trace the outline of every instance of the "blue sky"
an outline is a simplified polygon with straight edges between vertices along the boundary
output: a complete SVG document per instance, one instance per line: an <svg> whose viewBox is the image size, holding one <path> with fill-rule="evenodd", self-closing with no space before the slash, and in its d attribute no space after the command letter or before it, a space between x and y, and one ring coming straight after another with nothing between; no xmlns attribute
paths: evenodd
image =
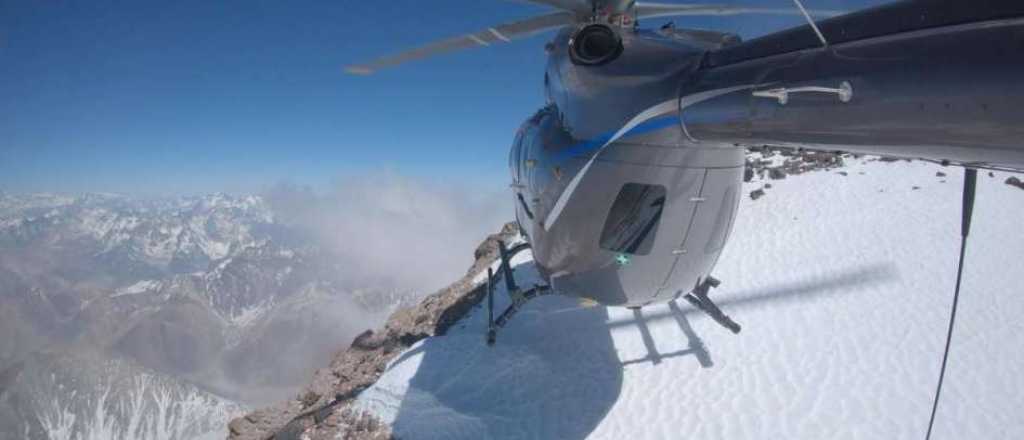
<svg viewBox="0 0 1024 440"><path fill-rule="evenodd" d="M459 180L496 189L506 182L506 152L518 124L542 104L543 36L506 45L445 56L362 77L346 76L341 67L424 42L477 30L544 11L543 7L503 0L462 0L366 2L349 1L297 2L227 1L134 2L0 0L0 189L18 192L41 191L73 192L100 191L152 194L256 191L282 181L320 187L342 177L386 170L412 176ZM748 36L790 23L791 19L691 19L688 24L710 28L741 27Z"/></svg>

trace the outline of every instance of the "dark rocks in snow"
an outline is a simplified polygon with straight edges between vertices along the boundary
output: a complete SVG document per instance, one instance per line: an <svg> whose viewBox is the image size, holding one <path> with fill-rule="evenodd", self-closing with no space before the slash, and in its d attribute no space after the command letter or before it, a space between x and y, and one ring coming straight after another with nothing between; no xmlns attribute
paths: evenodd
<svg viewBox="0 0 1024 440"><path fill-rule="evenodd" d="M882 162L895 162L899 160L898 158L886 157L880 157L878 160Z"/></svg>
<svg viewBox="0 0 1024 440"><path fill-rule="evenodd" d="M744 177L744 182L769 179L774 180L781 180L790 175L797 175L812 171L829 170L845 166L844 157L850 157L844 153L808 151L786 148L763 146L764 147L751 148L745 164ZM756 200L766 195L765 190L772 188L770 183L765 182L762 187L749 193L751 199ZM849 175L844 171L840 171L841 175ZM784 157L782 164L777 163ZM775 160L768 160L775 156Z"/></svg>
<svg viewBox="0 0 1024 440"><path fill-rule="evenodd" d="M994 178L995 177L994 173L990 171L989 173L988 171L988 175L990 178Z"/></svg>
<svg viewBox="0 0 1024 440"><path fill-rule="evenodd" d="M786 175L797 175L812 171L821 170L828 170L841 167L845 165L843 157L841 153L822 152L812 151L801 151L789 157L788 157L782 166L780 171L784 171Z"/></svg>
<svg viewBox="0 0 1024 440"><path fill-rule="evenodd" d="M848 172L844 171L841 171L837 173L840 175L843 176L848 176Z"/></svg>
<svg viewBox="0 0 1024 440"><path fill-rule="evenodd" d="M1010 176L1012 177L1007 178L1005 182L1004 183L1008 185L1018 187L1016 188L1024 189L1024 184L1021 180L1014 176Z"/></svg>
<svg viewBox="0 0 1024 440"><path fill-rule="evenodd" d="M946 177L947 175L947 174L941 171L937 171L936 173L936 177Z"/></svg>
<svg viewBox="0 0 1024 440"><path fill-rule="evenodd" d="M912 186L912 190L918 190L921 188L918 186Z"/></svg>
<svg viewBox="0 0 1024 440"><path fill-rule="evenodd" d="M418 306L401 309L392 314L383 328L376 331L368 330L356 337L349 348L337 354L328 368L318 370L309 386L293 399L268 408L258 410L232 421L229 426L229 440L260 440L271 438L277 440L320 439L392 439L389 427L370 415L353 411L350 405L358 394L375 383L391 360L413 344L428 337L442 335L483 299L486 293L486 286L473 284L473 278L498 258L498 240L511 241L518 233L518 227L510 222L498 233L487 238L474 252L476 260L462 279L427 297Z"/></svg>

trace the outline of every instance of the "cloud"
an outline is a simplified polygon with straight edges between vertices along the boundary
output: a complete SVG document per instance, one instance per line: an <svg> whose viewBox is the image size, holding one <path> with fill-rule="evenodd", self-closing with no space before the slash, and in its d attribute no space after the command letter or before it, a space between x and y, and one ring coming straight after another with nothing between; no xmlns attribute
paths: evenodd
<svg viewBox="0 0 1024 440"><path fill-rule="evenodd" d="M341 279L367 283L378 283L375 287L395 288L425 294L445 286L462 275L472 262L474 249L487 235L497 231L503 223L512 220L512 207L507 194L496 190L480 191L471 185L445 182L440 178L410 177L391 172L378 172L341 179L331 190L319 194L308 188L282 184L271 189L264 194L280 222L296 227L313 236L317 243L336 254L341 262Z"/></svg>

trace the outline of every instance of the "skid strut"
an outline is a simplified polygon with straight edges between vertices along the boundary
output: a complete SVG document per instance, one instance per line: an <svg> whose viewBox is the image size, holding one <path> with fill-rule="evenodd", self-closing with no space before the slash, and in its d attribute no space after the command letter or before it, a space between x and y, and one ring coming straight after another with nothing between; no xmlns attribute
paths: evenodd
<svg viewBox="0 0 1024 440"><path fill-rule="evenodd" d="M736 334L740 333L742 327L727 316L721 310L708 296L710 289L719 286L721 281L709 276L692 291L692 292L684 296L687 301L706 314L719 324Z"/></svg>
<svg viewBox="0 0 1024 440"><path fill-rule="evenodd" d="M488 345L494 345L498 329L504 327L515 314L528 302L534 298L552 293L550 287L543 285L537 285L524 291L517 286L511 266L511 259L518 253L529 248L528 243L520 243L509 249L502 240L498 242L500 260L499 274L504 279L506 288L512 303L495 320L493 311L494 303L494 291L495 275L492 270L488 268L487 292L488 300L488 325L486 340Z"/></svg>

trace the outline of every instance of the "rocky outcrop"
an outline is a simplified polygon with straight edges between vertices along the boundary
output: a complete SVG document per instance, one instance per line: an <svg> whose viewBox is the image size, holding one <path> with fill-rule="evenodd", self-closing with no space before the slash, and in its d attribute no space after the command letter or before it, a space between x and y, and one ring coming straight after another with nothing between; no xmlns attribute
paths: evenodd
<svg viewBox="0 0 1024 440"><path fill-rule="evenodd" d="M311 383L293 399L269 408L258 410L232 421L229 425L229 440L380 439L392 438L388 427L367 414L358 413L350 408L353 399L377 380L393 358L415 343L427 337L442 335L485 297L485 286L474 284L474 277L493 263L498 257L498 240L511 241L518 233L518 228L510 222L498 233L487 238L474 252L475 262L460 280L429 296L415 307L401 309L392 314L383 328L375 331L369 330L356 337L349 348L337 354L328 368L317 371Z"/></svg>
<svg viewBox="0 0 1024 440"><path fill-rule="evenodd" d="M844 158L851 155L842 153L797 150L788 148L772 147L765 147L749 149L744 172L744 182L750 182L756 180L781 180L790 175L799 175L807 172L840 168L845 165ZM762 188L752 191L749 196L755 201L765 195L765 190L771 187L767 184ZM845 176L845 172L840 172Z"/></svg>

